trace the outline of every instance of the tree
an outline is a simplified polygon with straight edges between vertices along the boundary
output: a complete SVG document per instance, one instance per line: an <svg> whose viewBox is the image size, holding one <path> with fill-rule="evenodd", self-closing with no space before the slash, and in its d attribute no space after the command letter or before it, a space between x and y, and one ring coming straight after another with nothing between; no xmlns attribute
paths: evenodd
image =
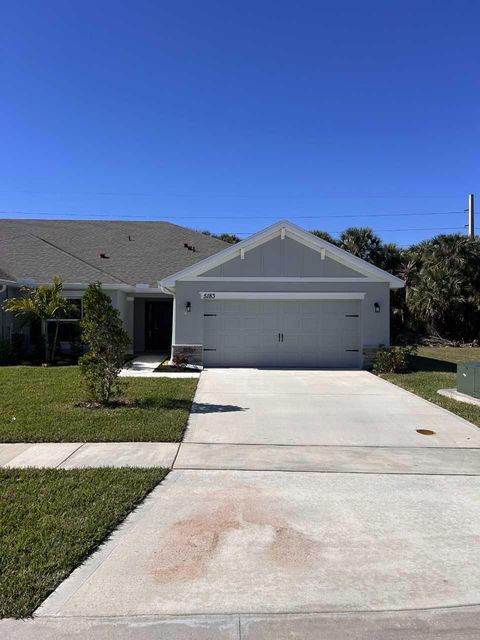
<svg viewBox="0 0 480 640"><path fill-rule="evenodd" d="M41 285L37 287L25 286L21 288L21 297L7 299L3 306L3 310L14 314L20 321L22 326L39 319L42 324L42 331L45 337L45 359L48 363L54 358L56 347L59 326L61 319L67 317L72 308L72 304L63 297L63 284L59 277L55 275L51 285ZM55 329L51 349L50 351L49 321L55 321Z"/></svg>
<svg viewBox="0 0 480 640"><path fill-rule="evenodd" d="M98 402L106 404L119 393L118 376L126 358L130 338L123 326L118 310L113 308L110 297L102 291L101 284L97 282L89 285L83 297L83 304L84 314L81 322L82 338L89 346L89 351L80 358L80 370L85 379L91 399Z"/></svg>
<svg viewBox="0 0 480 640"><path fill-rule="evenodd" d="M411 255L415 264L408 290L407 306L412 317L422 324L427 332L443 337L465 340L478 338L480 334L480 240L456 234L438 236L422 243L411 249Z"/></svg>
<svg viewBox="0 0 480 640"><path fill-rule="evenodd" d="M230 244L235 244L241 241L239 237L234 234L228 233L215 234L207 230L202 230L201 233L208 236L218 239Z"/></svg>
<svg viewBox="0 0 480 640"><path fill-rule="evenodd" d="M334 245L339 246L339 244L337 240L333 238L333 236L327 232L322 230L311 230L310 233Z"/></svg>
<svg viewBox="0 0 480 640"><path fill-rule="evenodd" d="M403 260L401 250L396 243L382 243L379 251L374 257L375 261L373 264L378 267L383 269L388 272L397 275L401 269Z"/></svg>
<svg viewBox="0 0 480 640"><path fill-rule="evenodd" d="M235 244L240 242L242 238L240 238L234 234L226 233L223 233L219 234L213 234L213 238L214 237L223 241L230 244Z"/></svg>
<svg viewBox="0 0 480 640"><path fill-rule="evenodd" d="M381 261L383 245L381 238L373 232L372 228L366 227L349 227L340 235L340 247L354 255L372 264L376 265Z"/></svg>

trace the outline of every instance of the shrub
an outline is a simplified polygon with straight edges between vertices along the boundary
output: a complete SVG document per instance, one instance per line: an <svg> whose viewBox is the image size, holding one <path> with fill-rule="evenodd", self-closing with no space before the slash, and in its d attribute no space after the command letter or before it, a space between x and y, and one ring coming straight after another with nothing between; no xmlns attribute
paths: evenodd
<svg viewBox="0 0 480 640"><path fill-rule="evenodd" d="M180 353L173 356L172 361L173 365L180 368L185 368L188 364L188 359L186 355Z"/></svg>
<svg viewBox="0 0 480 640"><path fill-rule="evenodd" d="M409 360L416 352L416 347L410 347L395 346L394 347L388 348L383 347L377 352L373 367L373 372L377 374L384 373L401 373L409 370Z"/></svg>
<svg viewBox="0 0 480 640"><path fill-rule="evenodd" d="M81 321L82 339L89 345L89 351L79 359L81 372L86 382L90 397L94 402L107 403L120 392L118 381L118 375L126 360L126 352L130 343L129 335L124 329L118 310L113 308L110 297L102 291L101 284L97 282L89 285L84 295L83 300L84 315Z"/></svg>

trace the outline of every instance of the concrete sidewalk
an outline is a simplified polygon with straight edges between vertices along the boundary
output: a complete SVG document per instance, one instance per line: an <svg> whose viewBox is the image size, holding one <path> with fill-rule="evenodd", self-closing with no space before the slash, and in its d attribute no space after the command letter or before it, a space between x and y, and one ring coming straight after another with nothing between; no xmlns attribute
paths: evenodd
<svg viewBox="0 0 480 640"><path fill-rule="evenodd" d="M0 620L0 637L10 640L361 640L478 640L479 634L480 606L405 611L331 613L323 614L283 614L264 616L247 615L185 616L176 617L164 616L78 617L48 617L31 620Z"/></svg>
<svg viewBox="0 0 480 640"><path fill-rule="evenodd" d="M120 443L112 442L108 443L27 443L0 444L0 468L18 468L37 467L69 469L91 467L122 467L126 466L141 467L171 467L179 449L179 443L145 442L132 442Z"/></svg>
<svg viewBox="0 0 480 640"><path fill-rule="evenodd" d="M107 443L15 443L0 444L0 468L61 468L66 469L96 467L166 467L181 470L303 471L307 472L457 475L480 475L480 449L466 448L368 447L266 445L203 444L199 443L111 442Z"/></svg>

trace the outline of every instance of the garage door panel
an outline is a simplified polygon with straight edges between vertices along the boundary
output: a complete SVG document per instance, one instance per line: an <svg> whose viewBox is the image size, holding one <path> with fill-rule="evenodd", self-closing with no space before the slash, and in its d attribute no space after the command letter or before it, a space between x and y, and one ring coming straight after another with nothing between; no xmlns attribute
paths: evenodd
<svg viewBox="0 0 480 640"><path fill-rule="evenodd" d="M344 337L343 335L342 345L344 349L352 350L353 349L357 349L358 347L358 337L354 336L345 335Z"/></svg>
<svg viewBox="0 0 480 640"><path fill-rule="evenodd" d="M278 317L269 314L261 317L261 325L263 332L267 333L268 332L273 333L278 333Z"/></svg>
<svg viewBox="0 0 480 640"><path fill-rule="evenodd" d="M206 302L204 324L204 362L206 366L272 366L315 367L342 367L355 368L360 366L360 301L240 301ZM210 309L216 309L217 316L209 316ZM284 337L279 341L279 334Z"/></svg>

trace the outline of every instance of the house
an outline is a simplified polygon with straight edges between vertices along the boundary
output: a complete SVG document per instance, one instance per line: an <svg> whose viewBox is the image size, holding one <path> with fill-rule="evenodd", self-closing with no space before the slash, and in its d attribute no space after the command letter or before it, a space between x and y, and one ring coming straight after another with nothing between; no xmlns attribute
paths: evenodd
<svg viewBox="0 0 480 640"><path fill-rule="evenodd" d="M203 234L165 222L2 220L0 224L0 285L4 284L2 296L16 295L21 284L49 282L55 274L63 279L66 296L76 299L80 317L82 292L90 282L100 280L117 308L131 337L133 352L156 351L186 356L189 362L209 366L251 366L360 368L369 365L379 345L389 345L390 289L403 287L403 281L283 219L233 246ZM13 331L12 320L3 314L1 329L5 338ZM78 324L78 317L71 319L71 325Z"/></svg>

